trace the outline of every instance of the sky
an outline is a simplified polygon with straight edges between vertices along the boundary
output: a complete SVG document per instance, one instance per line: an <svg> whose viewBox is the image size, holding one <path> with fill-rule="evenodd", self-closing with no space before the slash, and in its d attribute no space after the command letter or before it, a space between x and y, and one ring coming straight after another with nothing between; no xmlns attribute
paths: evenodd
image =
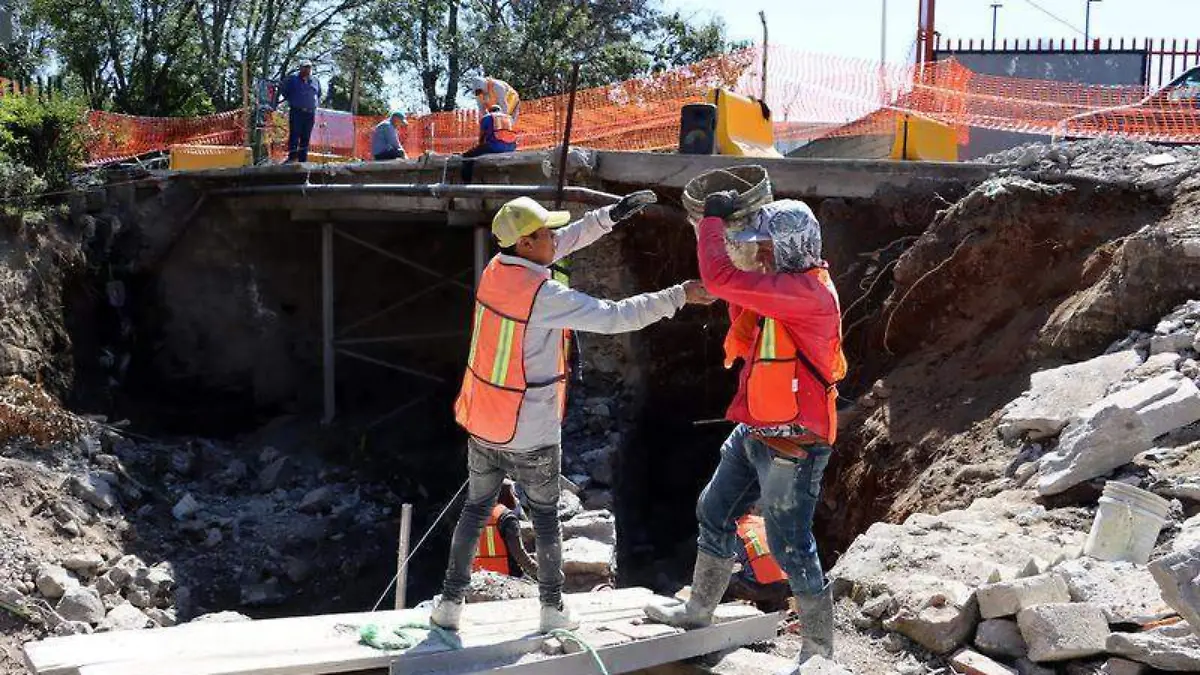
<svg viewBox="0 0 1200 675"><path fill-rule="evenodd" d="M878 59L881 46L882 4L887 4L887 60L902 62L909 59L916 34L918 0L679 0L663 0L666 7L698 20L717 15L725 21L730 38L761 42L762 31L758 11L766 12L770 43L816 53ZM1082 38L1085 24L1085 0L938 0L936 11L936 28L944 37L990 39L992 29L993 3L1002 4L997 13L997 38ZM1200 38L1200 0L1101 0L1091 5L1091 36L1104 38L1135 37Z"/></svg>

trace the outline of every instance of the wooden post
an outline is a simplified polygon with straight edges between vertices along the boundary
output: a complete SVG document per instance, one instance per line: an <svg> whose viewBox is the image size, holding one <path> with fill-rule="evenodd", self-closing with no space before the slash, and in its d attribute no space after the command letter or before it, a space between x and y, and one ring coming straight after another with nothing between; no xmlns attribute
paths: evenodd
<svg viewBox="0 0 1200 675"><path fill-rule="evenodd" d="M412 505L407 503L402 505L399 541L398 548L398 567L395 596L395 609L399 610L405 608L407 577L408 566L406 560L409 554L411 531Z"/></svg>
<svg viewBox="0 0 1200 675"><path fill-rule="evenodd" d="M762 68L761 83L760 100L766 102L767 86L768 46L768 33L767 22L765 12L760 10L759 15L763 31L762 56Z"/></svg>
<svg viewBox="0 0 1200 675"><path fill-rule="evenodd" d="M563 200L563 190L565 185L567 170L569 145L572 131L574 110L575 106L579 72L581 65L581 61L577 59L572 66L570 81L570 89L563 141L559 159L557 191L555 202L555 209L561 208Z"/></svg>

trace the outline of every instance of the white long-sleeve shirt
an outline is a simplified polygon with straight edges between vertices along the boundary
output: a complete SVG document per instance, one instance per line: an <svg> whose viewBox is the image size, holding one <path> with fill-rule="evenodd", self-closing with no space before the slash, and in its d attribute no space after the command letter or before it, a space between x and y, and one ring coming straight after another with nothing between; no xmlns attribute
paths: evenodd
<svg viewBox="0 0 1200 675"><path fill-rule="evenodd" d="M558 375L558 357L563 330L611 334L637 331L662 319L671 317L686 304L686 294L681 284L660 291L640 294L618 301L598 299L550 279L544 283L535 298L523 343L526 382L546 382ZM484 444L490 447L519 452L561 443L561 421L555 386L529 388L520 410L516 432L512 441L504 445ZM611 231L614 224L608 214L610 206L587 213L579 220L554 232L556 261L593 243ZM523 258L499 254L501 261L507 264L518 264L540 271L547 268Z"/></svg>

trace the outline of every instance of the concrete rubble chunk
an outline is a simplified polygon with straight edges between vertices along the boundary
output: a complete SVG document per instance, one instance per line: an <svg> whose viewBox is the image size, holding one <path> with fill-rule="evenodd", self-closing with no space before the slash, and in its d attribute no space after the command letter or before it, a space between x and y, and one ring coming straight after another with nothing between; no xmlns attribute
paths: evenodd
<svg viewBox="0 0 1200 675"><path fill-rule="evenodd" d="M1166 335L1156 335L1151 338L1150 347L1150 354L1153 355L1166 352L1179 352L1184 350L1191 349L1194 342L1197 338L1198 333L1195 331L1184 331Z"/></svg>
<svg viewBox="0 0 1200 675"><path fill-rule="evenodd" d="M603 576L610 576L612 572L614 549L613 545L581 537L578 537L564 542L562 552L564 574L583 574Z"/></svg>
<svg viewBox="0 0 1200 675"><path fill-rule="evenodd" d="M192 619L189 623L235 623L253 620L248 616L235 611L222 611L220 612L205 614Z"/></svg>
<svg viewBox="0 0 1200 675"><path fill-rule="evenodd" d="M1144 664L1118 657L1111 657L1105 663L1103 672L1107 675L1148 675L1149 667Z"/></svg>
<svg viewBox="0 0 1200 675"><path fill-rule="evenodd" d="M974 640L975 647L985 655L997 658L1010 659L1016 659L1026 656L1028 652L1028 647L1015 620L1005 619L989 619L981 622L977 628Z"/></svg>
<svg viewBox="0 0 1200 675"><path fill-rule="evenodd" d="M1150 448L1152 438L1137 412L1114 404L1100 409L1090 416L1071 423L1063 432L1056 450L1041 458L1037 491L1043 495L1053 495L1064 491L1075 485L1105 474L1131 461L1139 454Z"/></svg>
<svg viewBox="0 0 1200 675"><path fill-rule="evenodd" d="M74 552L65 557L62 562L63 567L85 577L89 577L93 576L102 568L105 563L104 559L98 552L92 551Z"/></svg>
<svg viewBox="0 0 1200 675"><path fill-rule="evenodd" d="M1106 648L1110 653L1151 666L1156 669L1171 671L1193 672L1200 671L1200 637L1191 631L1186 624L1176 624L1159 627L1138 633L1113 633L1107 639Z"/></svg>
<svg viewBox="0 0 1200 675"><path fill-rule="evenodd" d="M319 513L328 509L333 505L336 497L336 492L331 487L323 486L307 492L297 508L300 512L311 514Z"/></svg>
<svg viewBox="0 0 1200 675"><path fill-rule="evenodd" d="M126 601L109 611L105 618L100 622L98 629L102 631L117 630L137 630L154 627L155 622L139 609Z"/></svg>
<svg viewBox="0 0 1200 675"><path fill-rule="evenodd" d="M172 627L178 624L175 610L171 609L165 609L151 608L143 611L157 626L164 627Z"/></svg>
<svg viewBox="0 0 1200 675"><path fill-rule="evenodd" d="M561 526L563 539L568 540L581 537L609 544L616 544L616 525L615 516L609 511L601 510L597 511L585 511L563 522ZM535 540L535 534L532 524L528 521L521 521L521 537L527 546L532 546Z"/></svg>
<svg viewBox="0 0 1200 675"><path fill-rule="evenodd" d="M891 613L893 608L894 600L891 595L885 593L874 597L864 603L861 610L863 614L876 619L882 619Z"/></svg>
<svg viewBox="0 0 1200 675"><path fill-rule="evenodd" d="M1191 379L1184 379L1175 392L1168 396L1146 406L1138 411L1151 437L1158 437L1200 420L1200 389Z"/></svg>
<svg viewBox="0 0 1200 675"><path fill-rule="evenodd" d="M883 623L884 627L904 635L931 652L942 654L948 653L965 643L971 636L978 618L977 603L971 598L962 606L951 604L940 606L928 606L915 610L904 608Z"/></svg>
<svg viewBox="0 0 1200 675"><path fill-rule="evenodd" d="M97 624L105 618L106 610L98 592L93 588L78 586L67 589L55 607L55 611L66 621L79 621L91 624Z"/></svg>
<svg viewBox="0 0 1200 675"><path fill-rule="evenodd" d="M1141 365L1129 371L1129 377L1141 381L1175 371L1183 357L1175 351L1154 354Z"/></svg>
<svg viewBox="0 0 1200 675"><path fill-rule="evenodd" d="M1017 616L1018 625L1029 647L1029 659L1040 663L1062 661L1086 657L1104 653L1110 628L1101 607L1084 603L1037 605L1023 609Z"/></svg>
<svg viewBox="0 0 1200 675"><path fill-rule="evenodd" d="M841 665L835 662L820 656L813 656L807 662L798 668L797 675L852 675L850 671Z"/></svg>
<svg viewBox="0 0 1200 675"><path fill-rule="evenodd" d="M704 665L705 671L714 675L775 675L795 667L795 660L742 648L716 656L704 658ZM820 657L815 657L834 667L840 667ZM821 667L816 663L813 667Z"/></svg>
<svg viewBox="0 0 1200 675"><path fill-rule="evenodd" d="M1142 382L1115 391L1083 412L1080 416L1086 416L1094 413L1105 407L1115 406L1129 410L1140 410L1153 403L1168 397L1176 391L1184 378L1178 372L1167 372Z"/></svg>
<svg viewBox="0 0 1200 675"><path fill-rule="evenodd" d="M855 539L828 574L837 596L851 595L857 603L880 594L890 595L894 601L892 628L931 650L951 651L971 638L980 615L974 591L995 572L1011 580L1031 559L1050 560L1077 555L1086 535L1054 519L1044 517L1045 509L1012 494L978 499L967 509L952 510L938 515L914 514L902 524L876 523Z"/></svg>
<svg viewBox="0 0 1200 675"><path fill-rule="evenodd" d="M1147 568L1158 585L1163 600L1171 607L1176 610L1198 635L1200 635L1200 546L1188 550L1175 552L1152 561Z"/></svg>
<svg viewBox="0 0 1200 675"><path fill-rule="evenodd" d="M115 585L119 588L123 588L131 582L141 571L147 567L145 563L137 556L132 554L128 554L119 559L110 569L106 574Z"/></svg>
<svg viewBox="0 0 1200 675"><path fill-rule="evenodd" d="M956 672L963 673L967 675L1016 675L1017 670L1003 665L983 655L968 649L964 649L954 654L950 661Z"/></svg>
<svg viewBox="0 0 1200 675"><path fill-rule="evenodd" d="M1051 572L1064 580L1070 593L1070 599L1075 602L1084 602L1100 606L1104 611L1109 622L1115 624L1135 624L1144 625L1171 616L1174 612L1161 598L1154 578L1146 567L1127 562L1112 562L1083 557L1060 564Z"/></svg>
<svg viewBox="0 0 1200 675"><path fill-rule="evenodd" d="M71 576L66 569L57 565L44 565L37 572L35 584L39 592L48 599L56 600L62 597L68 589L79 585L78 580Z"/></svg>
<svg viewBox="0 0 1200 675"><path fill-rule="evenodd" d="M172 509L172 514L175 519L179 521L189 520L200 508L200 503L195 499L191 493L187 493L175 505Z"/></svg>
<svg viewBox="0 0 1200 675"><path fill-rule="evenodd" d="M583 507L580 498L575 494L567 489L561 492L558 508L558 515L560 520L568 520L583 512Z"/></svg>
<svg viewBox="0 0 1200 675"><path fill-rule="evenodd" d="M1019 675L1057 675L1057 671L1051 668L1035 663L1026 657L1016 660L1015 666Z"/></svg>
<svg viewBox="0 0 1200 675"><path fill-rule="evenodd" d="M294 467L291 458L281 455L265 466L259 474L259 487L262 492L270 492L287 484L292 476Z"/></svg>
<svg viewBox="0 0 1200 675"><path fill-rule="evenodd" d="M1172 543L1172 552L1178 552L1194 549L1200 549L1200 514L1187 520L1181 525L1181 530Z"/></svg>
<svg viewBox="0 0 1200 675"><path fill-rule="evenodd" d="M1125 350L1086 361L1037 372L1030 377L1030 389L1006 406L998 430L1008 440L1025 435L1032 439L1051 437L1059 433L1076 413L1104 397L1108 388L1142 362L1135 350Z"/></svg>
<svg viewBox="0 0 1200 675"><path fill-rule="evenodd" d="M113 508L116 504L116 495L112 485L95 473L82 476L76 476L71 479L71 489L79 497L101 511L106 511Z"/></svg>
<svg viewBox="0 0 1200 675"><path fill-rule="evenodd" d="M990 619L1015 615L1023 609L1039 604L1071 602L1068 586L1063 579L1050 574L1039 575L985 585L980 587L977 592L981 616L985 619Z"/></svg>

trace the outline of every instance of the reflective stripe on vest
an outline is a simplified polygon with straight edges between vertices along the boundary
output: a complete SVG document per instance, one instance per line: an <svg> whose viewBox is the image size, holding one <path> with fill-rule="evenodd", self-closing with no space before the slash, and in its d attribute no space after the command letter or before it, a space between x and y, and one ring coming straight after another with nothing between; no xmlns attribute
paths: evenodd
<svg viewBox="0 0 1200 675"><path fill-rule="evenodd" d="M507 548L500 533L498 525L500 517L504 514L506 507L496 503L481 535L475 560L472 566L473 570L487 570L506 575L510 574Z"/></svg>
<svg viewBox="0 0 1200 675"><path fill-rule="evenodd" d="M787 576L770 553L766 541L765 523L760 516L746 516L738 522L738 534L742 541L746 551L749 564L757 582L764 585L786 580Z"/></svg>
<svg viewBox="0 0 1200 675"><path fill-rule="evenodd" d="M505 264L496 256L486 267L478 286L468 362L461 390L455 404L456 421L473 436L485 442L502 445L511 442L515 436L521 405L529 387L556 386L560 402L560 419L565 405L566 368L565 351L557 355L557 375L548 382L530 383L526 381L523 349L525 332L537 293L549 277L549 271L516 264ZM560 342L560 351L565 348L565 337Z"/></svg>

